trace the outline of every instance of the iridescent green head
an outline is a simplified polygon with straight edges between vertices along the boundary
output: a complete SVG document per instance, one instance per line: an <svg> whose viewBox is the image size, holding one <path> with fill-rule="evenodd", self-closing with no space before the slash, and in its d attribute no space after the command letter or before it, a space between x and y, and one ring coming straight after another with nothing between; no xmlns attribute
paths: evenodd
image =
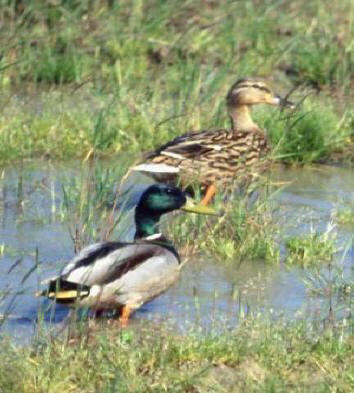
<svg viewBox="0 0 354 393"><path fill-rule="evenodd" d="M205 206L198 205L191 203L190 199L186 197L185 193L178 188L162 184L154 184L146 189L142 195L137 205L135 213L136 231L135 238L140 238L149 236L158 233L158 223L161 216L162 215L177 209L182 209L186 211L202 214L215 214L214 210Z"/></svg>
<svg viewBox="0 0 354 393"><path fill-rule="evenodd" d="M186 202L186 196L180 189L166 185L162 184L154 184L146 189L142 195L138 203L137 207L137 211L143 211L146 213L153 215L161 215L179 208L183 206Z"/></svg>

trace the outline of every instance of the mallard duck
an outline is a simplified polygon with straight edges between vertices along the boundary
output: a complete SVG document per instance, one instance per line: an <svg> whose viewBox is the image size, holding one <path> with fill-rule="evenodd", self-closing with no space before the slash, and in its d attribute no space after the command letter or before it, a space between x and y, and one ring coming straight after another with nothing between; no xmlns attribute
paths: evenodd
<svg viewBox="0 0 354 393"><path fill-rule="evenodd" d="M252 105L265 103L270 105L294 107L293 103L274 94L270 88L262 81L258 79L249 78L237 80L230 89L226 98L227 106L231 122L231 130L222 129L218 130L187 133L174 139L152 152L146 154L141 164L132 169L143 172L152 177L157 181L174 182L179 178L181 185L185 187L197 181L205 192L202 204L207 205L215 194L217 187L224 187L237 177L260 171L266 167L264 158L269 151L269 147L266 134L252 119L250 111Z"/></svg>
<svg viewBox="0 0 354 393"><path fill-rule="evenodd" d="M161 184L156 184L147 188L140 198L135 210L135 221L136 227L135 240L131 242L104 242L91 245L83 249L68 263L59 276L49 280L48 288L38 293L37 296L45 296L51 299L55 299L57 303L87 307L97 311L108 309L116 309L121 312L121 325L126 325L131 312L163 292L178 278L180 267L180 258L178 252L173 246L158 230L158 225L161 215L177 209L202 214L214 214L214 210L205 206L193 204L179 188Z"/></svg>

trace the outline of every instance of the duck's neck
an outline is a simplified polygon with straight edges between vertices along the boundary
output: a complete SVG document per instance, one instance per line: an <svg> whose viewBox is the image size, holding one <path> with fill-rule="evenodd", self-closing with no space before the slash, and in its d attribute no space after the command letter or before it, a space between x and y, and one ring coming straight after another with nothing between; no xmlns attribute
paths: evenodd
<svg viewBox="0 0 354 393"><path fill-rule="evenodd" d="M231 121L232 130L234 131L239 130L248 130L252 131L255 130L259 130L259 128L256 123L254 123L251 117L250 109L248 105L239 105L241 106L237 106L229 108L229 114Z"/></svg>
<svg viewBox="0 0 354 393"><path fill-rule="evenodd" d="M136 228L135 239L144 238L159 233L158 222L159 224L160 215L154 214L144 211L144 209L140 209L137 206L135 213L135 218Z"/></svg>

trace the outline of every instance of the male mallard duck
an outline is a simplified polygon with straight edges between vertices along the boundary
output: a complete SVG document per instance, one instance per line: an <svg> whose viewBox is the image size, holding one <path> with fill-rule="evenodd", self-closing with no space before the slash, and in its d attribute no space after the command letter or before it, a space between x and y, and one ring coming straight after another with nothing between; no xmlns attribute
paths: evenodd
<svg viewBox="0 0 354 393"><path fill-rule="evenodd" d="M149 187L142 195L136 207L135 214L136 232L134 242L104 242L91 245L85 248L69 262L58 277L50 279L48 289L37 294L51 299L55 299L57 303L72 304L91 308L95 310L114 309L121 311L121 323L125 326L131 312L163 292L178 278L180 263L179 254L173 246L158 230L159 216L177 209L203 214L214 214L213 210L207 207L191 203L180 189L162 184L157 184Z"/></svg>
<svg viewBox="0 0 354 393"><path fill-rule="evenodd" d="M182 185L187 186L196 180L206 192L202 203L206 205L213 197L217 188L228 184L236 177L250 172L250 168L256 172L262 169L262 159L269 151L266 134L251 118L250 109L252 105L265 103L271 105L294 107L292 103L274 94L268 86L262 81L257 79L248 78L238 80L231 88L226 96L227 105L232 126L231 130L217 130L188 133L178 137L152 152L146 154L144 158L145 162L133 168L133 170L144 172L158 181L175 181L179 177Z"/></svg>

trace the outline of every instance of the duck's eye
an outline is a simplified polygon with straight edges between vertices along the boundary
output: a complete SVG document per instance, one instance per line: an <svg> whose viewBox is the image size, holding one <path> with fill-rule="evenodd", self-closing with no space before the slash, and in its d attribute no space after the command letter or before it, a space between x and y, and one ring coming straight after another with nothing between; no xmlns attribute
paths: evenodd
<svg viewBox="0 0 354 393"><path fill-rule="evenodd" d="M173 192L173 190L169 188L166 190L167 195L168 194L172 194Z"/></svg>

